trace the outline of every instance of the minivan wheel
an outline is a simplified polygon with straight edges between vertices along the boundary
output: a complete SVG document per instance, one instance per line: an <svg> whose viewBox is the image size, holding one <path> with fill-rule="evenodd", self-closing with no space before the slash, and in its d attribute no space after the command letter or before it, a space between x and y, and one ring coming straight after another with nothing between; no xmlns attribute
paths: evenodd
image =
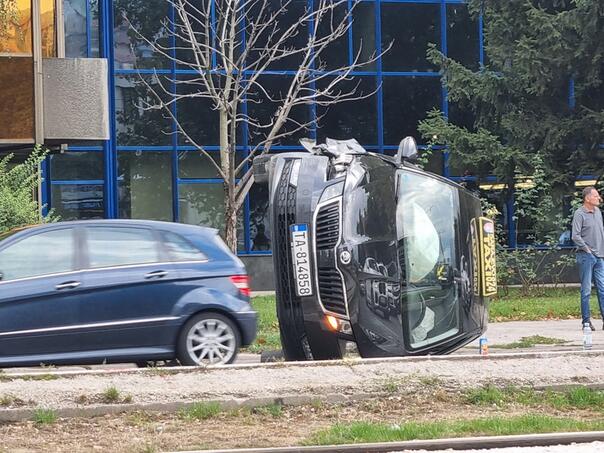
<svg viewBox="0 0 604 453"><path fill-rule="evenodd" d="M233 322L228 318L217 313L202 313L191 318L185 325L180 334L177 347L177 355L182 365L194 366L199 365L203 366L212 365L228 364L234 361L241 343L239 331Z"/></svg>

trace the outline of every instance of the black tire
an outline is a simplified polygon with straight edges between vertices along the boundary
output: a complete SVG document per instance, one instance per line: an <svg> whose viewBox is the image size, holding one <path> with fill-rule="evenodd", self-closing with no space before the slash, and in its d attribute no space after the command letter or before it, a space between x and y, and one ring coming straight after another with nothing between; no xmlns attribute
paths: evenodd
<svg viewBox="0 0 604 453"><path fill-rule="evenodd" d="M206 312L194 316L185 324L180 333L176 347L177 357L181 364L187 366L196 366L226 364L230 364L235 360L241 345L241 335L237 326L232 320L221 314L213 312ZM207 332L205 339L217 342L206 349L202 347L197 350L201 350L199 358L189 347L199 347L201 343L194 345L195 340L189 337L193 336L195 331L200 332L200 326L205 326L211 329L214 325L214 332ZM218 357L218 360L212 362L212 355L221 351L225 353L224 358ZM204 350L207 351L208 356L208 360L202 355ZM225 341L215 341L221 338ZM204 338L198 334L197 338ZM223 351L228 348L228 353ZM219 336L213 337L214 334Z"/></svg>

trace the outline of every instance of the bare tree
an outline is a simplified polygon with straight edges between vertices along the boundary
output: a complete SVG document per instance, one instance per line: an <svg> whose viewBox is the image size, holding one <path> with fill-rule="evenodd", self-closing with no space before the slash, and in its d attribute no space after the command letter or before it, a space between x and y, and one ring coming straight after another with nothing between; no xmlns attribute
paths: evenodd
<svg viewBox="0 0 604 453"><path fill-rule="evenodd" d="M177 132L205 156L224 181L225 203L225 239L231 250L236 251L237 215L253 182L250 162L253 157L270 151L271 147L285 137L313 127L314 118L300 119L291 113L296 109L313 104L326 107L341 102L362 99L375 93L358 93L358 83L341 83L352 80L351 72L375 62L377 54L363 55L362 42L350 63L336 67L326 64L327 49L338 40L346 37L352 20L352 12L346 0L316 0L312 2L296 0L166 0L174 7L174 18L165 20L164 29L176 44L168 45L165 36L145 36L130 23L131 30L158 55L194 72L193 78L181 79L156 74L152 83L141 77L153 99L145 105L145 109L162 109L176 124ZM220 161L215 163L202 143L195 140L191 126L179 122L172 108L174 103L192 98L208 100L219 124ZM293 60L297 69L285 89L275 94L264 74ZM245 160L236 162L237 132L242 123L256 134ZM264 102L273 107L270 119L262 118L242 108L244 102L251 106ZM207 125L195 124L200 129Z"/></svg>

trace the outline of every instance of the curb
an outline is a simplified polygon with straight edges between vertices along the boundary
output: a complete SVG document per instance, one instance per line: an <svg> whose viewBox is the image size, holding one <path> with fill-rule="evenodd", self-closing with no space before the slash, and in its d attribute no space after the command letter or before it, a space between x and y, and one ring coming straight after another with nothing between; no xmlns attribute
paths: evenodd
<svg viewBox="0 0 604 453"><path fill-rule="evenodd" d="M414 363L448 361L477 361L500 360L529 359L547 359L557 357L573 356L598 357L604 356L604 349L585 351L546 351L524 352L512 352L492 354L484 356L463 354L453 355L436 355L378 358L361 358L317 361L295 362L277 362L255 363L215 366L200 367L194 366L185 366L161 368L142 368L95 370L71 370L53 371L47 370L17 373L0 373L0 380L16 380L22 378L29 379L39 376L55 376L59 378L64 377L117 375L124 374L149 374L158 373L165 375L184 373L205 373L233 369L240 370L260 368L319 368L331 366L344 366L349 367L387 363Z"/></svg>
<svg viewBox="0 0 604 453"><path fill-rule="evenodd" d="M198 450L179 453L334 453L338 452L345 453L384 453L396 451L423 450L467 450L518 447L529 447L563 445L569 445L573 443L588 443L604 440L604 431L593 431L595 432L556 433L502 436L468 437L427 440L417 440L397 442L370 443L321 446L269 448L256 448L225 450Z"/></svg>
<svg viewBox="0 0 604 453"><path fill-rule="evenodd" d="M253 408L276 404L284 406L299 406L313 403L318 401L329 404L338 404L363 401L373 399L376 395L372 393L361 393L353 395L329 394L318 396L294 395L278 397L265 397L241 399L234 398L228 399L204 400L203 402L209 404L218 404L222 410L232 410L242 408ZM138 412L164 412L173 413L192 406L198 402L175 401L177 402L157 403L104 404L84 407L65 408L53 409L58 418L94 417L115 414ZM0 422L14 422L31 420L37 410L41 409L41 407L24 409L4 409L0 411Z"/></svg>

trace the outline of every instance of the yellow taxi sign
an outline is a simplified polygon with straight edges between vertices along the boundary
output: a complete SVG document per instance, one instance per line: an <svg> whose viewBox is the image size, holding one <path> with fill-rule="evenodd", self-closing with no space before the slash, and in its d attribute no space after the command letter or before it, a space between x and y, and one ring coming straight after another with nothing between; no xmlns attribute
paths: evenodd
<svg viewBox="0 0 604 453"><path fill-rule="evenodd" d="M496 254L495 227L494 223L491 219L484 217L471 219L470 227L472 243L473 280L472 281L473 291L475 295L486 296L491 296L497 294L496 263Z"/></svg>

